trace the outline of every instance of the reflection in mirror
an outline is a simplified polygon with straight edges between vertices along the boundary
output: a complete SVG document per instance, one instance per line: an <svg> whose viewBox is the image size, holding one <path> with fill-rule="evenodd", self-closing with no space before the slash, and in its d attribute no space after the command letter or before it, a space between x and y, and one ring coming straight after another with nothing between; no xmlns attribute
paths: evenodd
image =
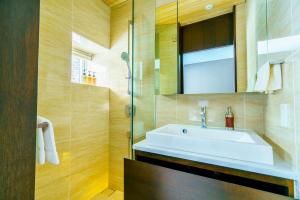
<svg viewBox="0 0 300 200"><path fill-rule="evenodd" d="M183 85L183 93L186 94L213 93L235 93L235 64L234 45L233 17L233 13L223 15L180 27L180 44L181 48L180 50L182 59Z"/></svg>
<svg viewBox="0 0 300 200"><path fill-rule="evenodd" d="M267 31L267 0L211 0L207 1L191 0L156 0L156 60L155 64L156 82L156 94L172 94L181 93L186 94L219 93L255 92L254 88L257 78L257 72L260 67L269 61L268 52L270 48Z"/></svg>
<svg viewBox="0 0 300 200"><path fill-rule="evenodd" d="M156 0L156 19L155 42L155 84L156 94L165 94L163 95L172 94L177 94L178 92L178 54L178 34L177 11L177 0ZM168 11L167 13L164 11Z"/></svg>
<svg viewBox="0 0 300 200"><path fill-rule="evenodd" d="M241 29L236 27L241 24L241 18L236 19L236 6L246 3L244 0L236 1L229 0L223 1L218 0L202 1L198 1L178 0L178 19L180 26L180 53L182 60L181 65L183 77L182 84L182 93L187 94L216 93L234 93L246 87L237 85L238 81L237 74L242 73L245 66L245 62L235 56L238 52L240 55L246 43L236 42L237 35L236 30ZM247 39L240 36L240 39ZM240 70L237 66L241 67Z"/></svg>
<svg viewBox="0 0 300 200"><path fill-rule="evenodd" d="M257 70L268 61L267 50L267 42L262 45L259 45L259 41L267 41L267 18L266 20L267 12L266 14L267 8L266 0L248 0L245 7L246 19L246 42L247 50L246 48L247 56L247 72L246 70L247 76L246 81L247 87L247 92L254 92L254 89L257 77ZM257 49L260 46L260 50ZM264 51L264 53L261 52Z"/></svg>
<svg viewBox="0 0 300 200"><path fill-rule="evenodd" d="M234 53L234 49L233 45L229 45L224 47L217 47L213 49L201 50L196 52L188 53L183 53L183 88L184 94L190 94L213 93L231 93L235 92L235 80Z"/></svg>

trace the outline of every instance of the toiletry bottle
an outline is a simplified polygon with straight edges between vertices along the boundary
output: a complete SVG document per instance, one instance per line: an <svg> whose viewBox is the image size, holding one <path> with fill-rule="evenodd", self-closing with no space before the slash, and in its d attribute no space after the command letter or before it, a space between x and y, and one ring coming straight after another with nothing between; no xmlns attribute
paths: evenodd
<svg viewBox="0 0 300 200"><path fill-rule="evenodd" d="M92 85L96 85L96 72L91 72L93 73L92 80Z"/></svg>
<svg viewBox="0 0 300 200"><path fill-rule="evenodd" d="M91 71L88 71L87 84L92 84L92 78Z"/></svg>
<svg viewBox="0 0 300 200"><path fill-rule="evenodd" d="M81 81L79 82L83 83L86 83L87 81L87 79L86 68L83 68L82 76L81 77Z"/></svg>
<svg viewBox="0 0 300 200"><path fill-rule="evenodd" d="M228 130L233 130L234 128L234 115L230 106L227 108L227 111L225 115L225 128Z"/></svg>

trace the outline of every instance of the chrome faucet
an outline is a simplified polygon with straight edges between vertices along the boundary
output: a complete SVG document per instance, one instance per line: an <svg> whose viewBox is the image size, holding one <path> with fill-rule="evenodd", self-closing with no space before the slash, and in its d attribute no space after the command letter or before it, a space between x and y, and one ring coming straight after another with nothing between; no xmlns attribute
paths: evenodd
<svg viewBox="0 0 300 200"><path fill-rule="evenodd" d="M201 114L200 112L201 116L201 128L207 128L206 119L206 107L204 106L202 107L201 108Z"/></svg>

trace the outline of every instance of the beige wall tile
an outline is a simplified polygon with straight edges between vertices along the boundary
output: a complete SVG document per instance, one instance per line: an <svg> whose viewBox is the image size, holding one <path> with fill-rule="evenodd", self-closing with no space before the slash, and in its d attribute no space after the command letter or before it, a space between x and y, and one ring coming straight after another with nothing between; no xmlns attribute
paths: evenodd
<svg viewBox="0 0 300 200"><path fill-rule="evenodd" d="M297 103L295 100L295 68L295 59L294 52L290 51L283 52L271 53L273 49L269 49L270 52L268 56L271 60L276 59L285 60L284 66L282 64L283 89L267 96L265 112L265 131L266 135L272 142L276 144L274 149L288 162L295 166L297 162L297 154L296 156L297 148L296 142L297 133L295 129L296 124L295 117L295 107ZM297 9L297 4L291 0L284 1L282 0L277 0L275 1L268 1L268 31L269 29L268 39L287 37L292 35L296 32L298 23L294 21L298 16L294 9ZM288 127L283 127L281 124L281 113L280 109L281 105L288 105L290 112Z"/></svg>
<svg viewBox="0 0 300 200"><path fill-rule="evenodd" d="M70 195L70 199L75 200L90 199L94 197L108 187L107 182L102 181L108 179L108 174L106 173L107 174L100 173L91 168L86 168L88 169L79 172L79 173L71 175L71 184Z"/></svg>
<svg viewBox="0 0 300 200"><path fill-rule="evenodd" d="M44 164L46 165L36 165L36 185L35 200L52 200L53 198L60 199L69 199L70 179L68 172L70 167L70 144L69 140L64 142L57 142L57 149L59 153L60 164L58 165Z"/></svg>
<svg viewBox="0 0 300 200"><path fill-rule="evenodd" d="M71 165L70 169L71 177L71 182L70 199L90 199L108 187L109 159L109 90L110 89L86 85L72 84L72 96L71 101L72 107L71 120Z"/></svg>
<svg viewBox="0 0 300 200"><path fill-rule="evenodd" d="M236 46L236 53L237 83L237 91L240 92L245 92L247 89L247 47L246 40L247 42L246 31L246 4L244 3L242 4L236 5L235 10L235 17L236 21L235 28L236 40L235 38Z"/></svg>
<svg viewBox="0 0 300 200"><path fill-rule="evenodd" d="M51 80L58 82L68 83L70 80L70 67L69 69L71 47L70 45L71 41L72 21L72 0L67 0L62 3L61 1L57 0L52 0L50 1L45 1L41 2L40 23L39 53L39 78Z"/></svg>
<svg viewBox="0 0 300 200"><path fill-rule="evenodd" d="M156 98L156 127L159 127L168 124L177 123L177 96L175 95L157 95Z"/></svg>
<svg viewBox="0 0 300 200"><path fill-rule="evenodd" d="M292 27L291 18L291 0L278 0L272 1L274 0L268 0L267 3L267 12L268 18L267 16L268 24L268 39L278 38L290 35Z"/></svg>
<svg viewBox="0 0 300 200"><path fill-rule="evenodd" d="M89 199L102 191L108 186L109 136L109 89L85 85L71 84L70 79L72 42L71 38L72 32L72 0L63 1L55 0L41 1L40 39L39 60L38 105L38 114L50 119L54 127L57 149L61 163L57 165L46 164L36 166L36 199L46 200L59 199L67 200L70 199ZM107 20L106 24L109 24L109 10L106 5L102 6L101 1L96 4L101 6L100 12L97 13L96 18L100 16L102 20ZM109 32L101 32L106 43L109 47ZM90 6L92 1L84 5ZM94 10L100 7L94 7L93 12Z"/></svg>
<svg viewBox="0 0 300 200"><path fill-rule="evenodd" d="M53 180L46 186L47 190L43 190L43 192L39 192L35 194L35 199L38 200L51 200L55 199L60 200L67 200L69 199L70 189L70 177L65 177L65 178L54 180ZM36 191L38 191L42 190L42 188L36 187ZM37 186L40 183L36 183ZM56 188L60 188L59 190Z"/></svg>
<svg viewBox="0 0 300 200"><path fill-rule="evenodd" d="M296 147L296 154L299 155L300 155L300 150L299 146L300 142L300 103L300 50L296 52L295 51L294 60L294 66L295 72L294 70L295 76L295 129L296 137L295 135ZM300 159L298 157L296 165L298 172L300 171Z"/></svg>
<svg viewBox="0 0 300 200"><path fill-rule="evenodd" d="M296 141L297 155L298 157L296 165L298 172L300 171L300 158L299 160L300 150L299 146L300 142L300 92L300 49L298 49L293 55L294 73L295 81L294 79L295 91L295 125ZM294 0L292 0L292 17L293 31L293 35L299 35L300 33L300 1Z"/></svg>
<svg viewBox="0 0 300 200"><path fill-rule="evenodd" d="M296 34L300 34L300 22L299 24L300 18L300 1L296 0L291 0L292 14L292 25L293 35Z"/></svg>
<svg viewBox="0 0 300 200"><path fill-rule="evenodd" d="M131 17L131 0L113 7L111 11L111 49L109 57L111 61L109 71L109 85L110 89L109 100L110 105L109 108L109 125L110 129L109 134L110 142L109 155L110 153L109 162L109 188L116 189L123 191L123 160L125 157L129 157L129 140L130 122L130 118L126 116L125 110L125 106L130 103L130 99L127 93L127 79L124 78L127 76L127 67L125 62L121 58L121 52L128 52L128 24Z"/></svg>
<svg viewBox="0 0 300 200"><path fill-rule="evenodd" d="M88 38L93 41L107 48L111 47L110 46L110 9L103 1L95 0L73 0L73 31Z"/></svg>
<svg viewBox="0 0 300 200"><path fill-rule="evenodd" d="M156 123L157 127L172 123L181 123L199 125L201 124L200 116L201 108L199 104L200 101L205 101L208 103L207 110L207 125L213 127L225 127L225 113L228 106L231 106L235 117L235 127L242 129L246 128L254 130L261 134L264 134L264 119L265 95L257 94L211 94L207 95L203 94L204 95L178 95L164 96L160 95L156 96Z"/></svg>
<svg viewBox="0 0 300 200"><path fill-rule="evenodd" d="M240 128L244 127L244 95L225 95L219 94L221 95L178 95L178 120L192 124L200 124L200 116L201 108L199 105L199 101L208 101L207 112L207 122L208 126L217 127L224 127L225 123L225 113L228 106L231 106L233 111L235 115L235 127Z"/></svg>
<svg viewBox="0 0 300 200"><path fill-rule="evenodd" d="M70 78L69 70L71 46L69 45L71 42L71 22L72 1L68 0L63 2L57 0L43 1L41 3L40 27L39 64L38 99L38 114L43 116L51 120L54 126L56 140L60 161L60 165L56 165L46 164L42 166L36 165L36 199L69 199L70 179L69 175L70 159L70 124L71 120L70 115L70 99L71 89L69 84Z"/></svg>
<svg viewBox="0 0 300 200"><path fill-rule="evenodd" d="M264 117L265 112L266 100L266 95L260 94L254 94L248 93L250 94L245 94L245 105L244 114L245 122L244 128L253 130L262 135L265 134L265 115Z"/></svg>

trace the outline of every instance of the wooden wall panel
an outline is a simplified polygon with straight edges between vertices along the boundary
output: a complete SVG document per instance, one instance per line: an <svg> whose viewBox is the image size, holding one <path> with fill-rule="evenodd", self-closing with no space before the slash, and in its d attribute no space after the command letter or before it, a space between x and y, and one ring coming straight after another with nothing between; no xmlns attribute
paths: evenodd
<svg viewBox="0 0 300 200"><path fill-rule="evenodd" d="M230 13L225 15L199 22L185 26L181 27L182 41L181 40L182 49L182 53L186 53L196 51L212 48L233 44L233 38L234 34L233 33L234 28L233 27L233 15L234 14Z"/></svg>
<svg viewBox="0 0 300 200"><path fill-rule="evenodd" d="M1 0L0 3L0 97L0 200L12 200L17 199L30 200L34 199L35 158L35 139L36 117L37 93L38 46L39 32L39 0L29 0L25 3L21 0Z"/></svg>

